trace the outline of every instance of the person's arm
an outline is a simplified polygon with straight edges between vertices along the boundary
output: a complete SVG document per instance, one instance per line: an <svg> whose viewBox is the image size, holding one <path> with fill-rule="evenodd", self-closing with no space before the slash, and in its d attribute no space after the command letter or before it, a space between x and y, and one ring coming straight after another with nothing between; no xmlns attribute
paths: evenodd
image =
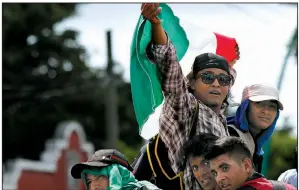
<svg viewBox="0 0 299 190"><path fill-rule="evenodd" d="M154 44L157 45L167 45L167 37L164 31L162 26L161 21L157 16L159 15L162 10L162 9L158 7L159 5L159 3L142 3L141 9L141 13L144 17L145 18L151 22L152 30L152 39Z"/></svg>
<svg viewBox="0 0 299 190"><path fill-rule="evenodd" d="M152 28L152 39L154 44L157 45L167 45L167 37L164 30L163 29L162 24L160 23L156 24L151 24Z"/></svg>
<svg viewBox="0 0 299 190"><path fill-rule="evenodd" d="M176 50L174 46L169 39L162 26L161 21L156 17L162 10L157 6L160 4L154 3L142 3L142 14L145 18L151 22L152 30L152 40L146 49L146 54L148 58L152 63L157 64L161 76L162 84L162 89L166 97L172 95L176 96L176 108L182 104L181 100L183 100L184 104L188 104L189 99L188 97L184 97L184 100L182 98L183 96L189 95L186 82L181 68L177 57ZM184 114L189 111L184 110Z"/></svg>

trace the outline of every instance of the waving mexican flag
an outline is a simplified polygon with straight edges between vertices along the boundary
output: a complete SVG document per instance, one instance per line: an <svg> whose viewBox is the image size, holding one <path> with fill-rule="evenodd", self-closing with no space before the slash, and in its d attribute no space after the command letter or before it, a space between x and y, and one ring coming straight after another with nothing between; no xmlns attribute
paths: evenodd
<svg viewBox="0 0 299 190"><path fill-rule="evenodd" d="M137 23L134 33L131 45L130 72L132 97L136 116L139 126L140 135L145 139L149 139L158 133L159 127L159 117L162 109L163 99L164 99L161 86L161 81L159 77L159 71L157 66L148 60L145 54L145 50L151 39L151 26L150 22L144 19L142 15L141 15ZM185 23L181 23L178 17L174 15L172 10L167 4L160 4L162 11L158 17L162 20L162 25L168 36L176 48L178 58L185 76L190 72L194 60L197 55L207 52L215 53L224 57L230 62L234 61L237 57L235 49L236 45L236 40L217 33L204 30L195 31L188 30L189 26ZM192 41L187 40L192 38Z"/></svg>

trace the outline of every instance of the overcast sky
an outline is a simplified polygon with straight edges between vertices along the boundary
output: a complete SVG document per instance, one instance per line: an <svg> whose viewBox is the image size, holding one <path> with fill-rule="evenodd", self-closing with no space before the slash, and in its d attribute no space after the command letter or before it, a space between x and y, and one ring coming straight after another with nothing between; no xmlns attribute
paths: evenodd
<svg viewBox="0 0 299 190"><path fill-rule="evenodd" d="M187 34L196 32L203 29L221 33L230 36L237 38L241 53L241 58L235 67L238 73L237 79L232 91L235 101L240 102L243 88L247 85L257 83L265 83L276 86L281 69L287 50L287 46L294 30L297 25L297 8L288 5L268 4L170 4L174 14L180 18L182 23L188 26ZM92 67L105 67L107 62L106 53L106 30L110 29L112 33L113 58L118 63L124 71L124 76L125 80L129 81L130 55L130 46L135 26L140 14L140 4L80 4L77 9L77 15L60 23L57 27L58 32L59 31L69 28L75 29L80 32L79 39L80 43L86 47L90 55L89 65ZM294 127L294 135L297 134L297 93L297 69L295 57L290 57L280 95L280 98L283 103L285 108L281 115L291 117L291 122Z"/></svg>

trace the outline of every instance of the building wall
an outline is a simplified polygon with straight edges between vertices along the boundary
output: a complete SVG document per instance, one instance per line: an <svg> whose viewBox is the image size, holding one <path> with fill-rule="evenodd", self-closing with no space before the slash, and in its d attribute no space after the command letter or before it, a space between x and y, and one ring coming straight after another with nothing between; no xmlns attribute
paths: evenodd
<svg viewBox="0 0 299 190"><path fill-rule="evenodd" d="M22 159L13 160L10 168L4 172L3 181L4 179L3 188L6 189L29 190L84 190L84 185L81 180L76 180L71 177L70 170L73 165L79 162L87 161L88 158L94 151L93 145L85 141L85 134L82 127L79 123L71 121L72 122L65 122L58 126L55 137L46 143L46 149L41 156L41 161L34 161Z"/></svg>

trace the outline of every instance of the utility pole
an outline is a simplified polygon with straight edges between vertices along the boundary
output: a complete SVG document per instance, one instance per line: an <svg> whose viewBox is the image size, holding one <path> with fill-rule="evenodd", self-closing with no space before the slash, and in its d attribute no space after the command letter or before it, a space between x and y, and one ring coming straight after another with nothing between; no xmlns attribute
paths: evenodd
<svg viewBox="0 0 299 190"><path fill-rule="evenodd" d="M106 148L116 148L116 145L119 138L119 127L118 120L117 97L115 76L114 77L113 69L114 63L112 57L111 33L111 31L108 31L106 32L107 44L107 55L108 61L106 70L107 72L107 77L109 81L107 86L106 97L106 110L105 114L106 118L106 145L105 143Z"/></svg>

